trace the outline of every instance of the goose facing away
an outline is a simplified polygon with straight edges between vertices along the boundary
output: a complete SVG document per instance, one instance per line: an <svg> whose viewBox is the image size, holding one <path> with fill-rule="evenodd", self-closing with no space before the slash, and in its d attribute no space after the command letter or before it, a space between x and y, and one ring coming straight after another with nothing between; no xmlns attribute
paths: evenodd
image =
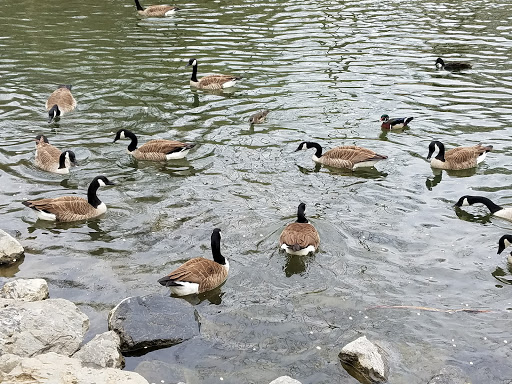
<svg viewBox="0 0 512 384"><path fill-rule="evenodd" d="M138 0L135 0L135 3L138 13L143 16L154 17L161 17L172 16L179 8L174 6L166 5L151 5L144 9Z"/></svg>
<svg viewBox="0 0 512 384"><path fill-rule="evenodd" d="M251 125L255 124L259 124L265 121L266 117L269 112L268 108L254 114L249 118L249 122Z"/></svg>
<svg viewBox="0 0 512 384"><path fill-rule="evenodd" d="M494 203L489 199L485 197L479 196L471 196L467 195L460 198L455 205L458 207L472 205L478 203L484 204L490 211L492 215L508 220L512 221L512 208L509 207L507 208L502 207Z"/></svg>
<svg viewBox="0 0 512 384"><path fill-rule="evenodd" d="M191 58L187 66L192 66L192 73L190 83L190 85L200 89L213 90L220 90L225 88L229 88L235 86L237 81L242 78L230 75L224 75L220 74L210 75L205 76L198 80L197 77L197 59Z"/></svg>
<svg viewBox="0 0 512 384"><path fill-rule="evenodd" d="M71 93L71 85L60 85L50 96L46 102L45 106L48 112L48 123L50 123L58 117L62 115L75 109L76 105L76 101Z"/></svg>
<svg viewBox="0 0 512 384"><path fill-rule="evenodd" d="M38 217L43 220L65 222L79 221L96 217L106 212L107 208L105 204L97 197L97 191L100 186L111 185L115 185L104 176L98 176L93 179L88 188L87 199L76 196L66 196L55 198L49 198L37 200L23 201L22 204L35 210Z"/></svg>
<svg viewBox="0 0 512 384"><path fill-rule="evenodd" d="M172 293L179 296L201 293L211 290L219 286L227 279L229 270L229 262L220 252L221 229L215 228L211 236L211 244L213 260L206 259L201 257L194 258L186 262L166 276L157 280L160 284L170 288Z"/></svg>
<svg viewBox="0 0 512 384"><path fill-rule="evenodd" d="M441 58L437 58L435 65L436 65L436 68L440 69L444 69L448 71L460 71L470 69L472 68L471 64L463 62L446 62Z"/></svg>
<svg viewBox="0 0 512 384"><path fill-rule="evenodd" d="M284 250L289 254L303 256L316 251L318 248L320 240L319 235L314 226L309 223L305 216L305 203L300 203L298 207L297 220L296 222L288 224L280 235L280 248Z"/></svg>
<svg viewBox="0 0 512 384"><path fill-rule="evenodd" d="M491 151L493 147L492 145L486 146L478 145L471 147L458 147L445 151L444 145L439 141L432 141L429 145L429 152L426 160L430 160L431 167L448 170L459 170L473 168L485 159L487 152ZM433 158L431 157L437 148L439 153Z"/></svg>
<svg viewBox="0 0 512 384"><path fill-rule="evenodd" d="M353 170L363 167L371 167L375 165L375 163L381 160L387 159L387 156L380 155L371 150L356 146L340 146L329 150L322 154L322 148L318 143L312 142L302 142L295 152L312 148L316 149L315 153L312 157L313 161L322 164L338 168L345 168Z"/></svg>
<svg viewBox="0 0 512 384"><path fill-rule="evenodd" d="M413 117L395 118L390 118L387 114L383 114L380 119L381 123L381 128L390 130L395 129L399 129L403 128L408 125L409 122L413 120Z"/></svg>
<svg viewBox="0 0 512 384"><path fill-rule="evenodd" d="M137 148L138 140L134 133L125 129L119 129L117 132L113 142L115 143L118 139L130 138L131 141L128 147L128 153L137 159L141 160L162 161L173 159L181 159L185 157L191 148L195 147L195 144L184 143L177 141L161 139L151 140Z"/></svg>
<svg viewBox="0 0 512 384"><path fill-rule="evenodd" d="M36 142L35 165L39 168L50 172L62 174L68 174L71 165L77 165L74 152L67 150L63 152L49 143L47 138L43 135L38 135L36 138Z"/></svg>
<svg viewBox="0 0 512 384"><path fill-rule="evenodd" d="M499 246L497 254L501 254L508 246L512 245L512 235L503 235L499 240L498 244Z"/></svg>

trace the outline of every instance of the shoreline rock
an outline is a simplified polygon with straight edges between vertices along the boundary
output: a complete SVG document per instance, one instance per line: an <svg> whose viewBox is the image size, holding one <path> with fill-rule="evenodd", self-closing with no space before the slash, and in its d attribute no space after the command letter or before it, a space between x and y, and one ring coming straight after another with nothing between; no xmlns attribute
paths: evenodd
<svg viewBox="0 0 512 384"><path fill-rule="evenodd" d="M338 356L343 366L347 372L360 381L373 383L386 382L389 374L389 367L384 355L384 351L378 346L367 339L366 336L362 336L343 347Z"/></svg>
<svg viewBox="0 0 512 384"><path fill-rule="evenodd" d="M11 264L17 261L24 253L24 249L18 241L13 237L6 232L0 229L0 265L5 264Z"/></svg>
<svg viewBox="0 0 512 384"><path fill-rule="evenodd" d="M18 279L5 283L0 292L0 298L11 299L30 302L33 301L39 301L47 299L49 296L49 292L47 282L43 279Z"/></svg>
<svg viewBox="0 0 512 384"><path fill-rule="evenodd" d="M71 357L81 360L84 365L96 368L118 368L120 369L124 367L124 358L120 351L120 337L113 331L109 331L104 333L96 335L93 339L83 346L76 352Z"/></svg>

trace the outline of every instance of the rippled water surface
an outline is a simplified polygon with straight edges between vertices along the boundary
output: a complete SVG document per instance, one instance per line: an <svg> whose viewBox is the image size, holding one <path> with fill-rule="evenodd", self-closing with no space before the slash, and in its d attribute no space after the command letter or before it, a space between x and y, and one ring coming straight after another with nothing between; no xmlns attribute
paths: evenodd
<svg viewBox="0 0 512 384"><path fill-rule="evenodd" d="M364 334L389 350L391 383L424 383L445 364L459 365L476 383L500 383L512 379L510 322L512 270L504 255L496 255L498 237L512 231L512 223L490 216L483 205L454 210L453 203L464 194L484 195L501 205L512 204L511 164L512 84L512 3L505 1L253 1L190 1L178 4L183 10L173 18L140 19L131 1L6 1L0 16L0 226L17 237L27 250L22 263L0 270L3 282L14 277L43 277L49 281L51 296L71 299L92 319L88 339L107 329L107 312L126 296L170 293L155 281L192 256L211 257L208 240L214 226L222 229L222 250L231 262L230 277L222 287L193 301L202 316L202 338L170 348L127 358L127 369L139 371L151 382L219 383L265 383L285 373L306 383L357 383L340 365L337 355L343 345ZM35 214L21 204L21 200L84 193L92 177L104 173L117 184L98 193L110 209L101 219L61 225L35 220ZM310 152L293 152L302 140L317 141L327 149L342 144L358 144L390 157L373 168L354 172L315 167ZM112 144L115 132L122 127L134 131L142 142L159 137L198 143L185 160L155 163L133 161L126 152L127 140ZM447 147L492 143L494 150L477 169L463 172L434 172L425 159L431 139L443 140ZM306 213L321 235L321 248L313 257L291 258L277 251L281 228L294 219L299 201L307 203ZM80 165L68 176L51 175L33 167L34 137L43 132L56 147L74 149ZM199 74L232 73L245 77L236 89L219 95L189 88L190 69L185 66L191 56L199 60ZM53 125L46 122L45 100L58 84L72 84L78 108ZM400 132L382 132L378 119L384 112L392 116L415 116L410 128ZM470 61L474 68L462 74L435 70L437 57ZM442 309L485 309L489 313L451 313L378 306L412 306ZM271 110L266 123L250 128L247 117L264 108Z"/></svg>

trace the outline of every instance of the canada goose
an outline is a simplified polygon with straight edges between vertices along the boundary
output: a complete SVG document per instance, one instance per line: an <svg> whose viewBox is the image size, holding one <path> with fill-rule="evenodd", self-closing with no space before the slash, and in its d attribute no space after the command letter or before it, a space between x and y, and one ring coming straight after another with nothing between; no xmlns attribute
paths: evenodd
<svg viewBox="0 0 512 384"><path fill-rule="evenodd" d="M313 161L329 166L340 168L347 168L353 170L362 167L370 167L374 166L376 162L387 158L387 156L380 155L371 150L356 146L340 146L327 151L322 156L322 148L318 143L312 142L302 142L295 152L312 148L316 149L315 153L312 157Z"/></svg>
<svg viewBox="0 0 512 384"><path fill-rule="evenodd" d="M426 160L430 160L431 167L448 170L459 170L472 168L476 166L485 159L487 152L491 151L493 147L492 145L486 146L478 145L471 147L459 147L451 149L445 152L445 146L439 141L432 141L429 145L429 152ZM433 158L431 158L436 149L436 146L439 151L437 155Z"/></svg>
<svg viewBox="0 0 512 384"><path fill-rule="evenodd" d="M503 235L499 240L498 244L499 246L497 254L501 254L508 246L512 245L512 235Z"/></svg>
<svg viewBox="0 0 512 384"><path fill-rule="evenodd" d="M106 212L107 208L105 204L98 199L96 192L100 186L115 185L104 176L98 176L93 179L88 188L87 196L87 200L81 197L75 196L66 196L55 198L48 198L39 200L23 201L22 204L35 210L38 217L43 220L52 221L68 222L88 219L96 217Z"/></svg>
<svg viewBox="0 0 512 384"><path fill-rule="evenodd" d="M121 129L117 131L114 141L114 144L118 139L130 138L131 142L128 147L128 153L137 159L142 160L161 161L173 159L180 159L185 157L191 148L195 147L195 144L188 144L177 141L161 139L151 140L139 147L137 147L138 141L136 135L130 131L125 129Z"/></svg>
<svg viewBox="0 0 512 384"><path fill-rule="evenodd" d="M140 4L138 0L134 0L139 14L143 16L154 17L161 17L170 16L174 14L179 8L174 6L166 5L151 5L144 9Z"/></svg>
<svg viewBox="0 0 512 384"><path fill-rule="evenodd" d="M60 116L75 109L76 105L76 101L71 93L71 85L60 85L50 96L46 102L46 108L48 111L48 117L49 115L48 123L50 123L55 119Z"/></svg>
<svg viewBox="0 0 512 384"><path fill-rule="evenodd" d="M264 122L265 119L270 110L266 109L251 115L251 117L249 119L250 124L259 124L263 122Z"/></svg>
<svg viewBox="0 0 512 384"><path fill-rule="evenodd" d="M47 138L43 135L38 135L36 138L36 142L35 165L40 168L46 171L62 174L68 174L71 165L76 165L76 158L74 152L67 150L62 152L58 149L49 143Z"/></svg>
<svg viewBox="0 0 512 384"><path fill-rule="evenodd" d="M190 83L190 85L201 89L214 90L218 90L226 88L233 87L236 83L236 82L242 78L230 75L224 75L220 74L216 75L209 75L202 77L199 81L197 78L197 61L195 58L191 58L187 66L192 65L193 68Z"/></svg>
<svg viewBox="0 0 512 384"><path fill-rule="evenodd" d="M318 248L320 240L319 235L314 226L309 223L305 216L305 203L300 203L298 207L297 220L296 222L288 224L280 235L280 248L285 250L289 254L303 256L316 251Z"/></svg>
<svg viewBox="0 0 512 384"><path fill-rule="evenodd" d="M481 203L485 205L490 211L492 215L508 220L512 221L512 208L504 208L494 203L489 199L485 197L479 196L471 196L467 195L460 198L455 205L458 207L472 205L476 203Z"/></svg>
<svg viewBox="0 0 512 384"><path fill-rule="evenodd" d="M444 69L448 71L460 71L472 68L471 64L463 62L446 62L442 59L438 57L435 64L437 69Z"/></svg>
<svg viewBox="0 0 512 384"><path fill-rule="evenodd" d="M388 114L383 114L380 119L381 122L382 120L381 128L390 130L395 129L399 129L409 125L407 124L414 119L412 118L414 117L394 118L389 118Z"/></svg>
<svg viewBox="0 0 512 384"><path fill-rule="evenodd" d="M223 283L227 278L229 270L229 262L220 252L221 229L215 228L211 236L211 245L213 260L214 261L200 257L194 258L186 262L166 276L158 280L160 284L170 288L171 292L179 296L201 293L214 289Z"/></svg>

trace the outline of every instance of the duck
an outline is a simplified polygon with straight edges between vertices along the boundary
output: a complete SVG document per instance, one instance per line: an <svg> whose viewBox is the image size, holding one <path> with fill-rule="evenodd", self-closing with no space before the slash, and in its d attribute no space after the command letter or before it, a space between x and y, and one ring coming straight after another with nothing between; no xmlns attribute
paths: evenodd
<svg viewBox="0 0 512 384"><path fill-rule="evenodd" d="M296 222L288 224L282 232L279 239L280 249L285 250L287 254L303 256L313 253L317 250L320 242L320 238L318 233L314 226L309 223L305 216L305 203L300 203L298 207L297 218Z"/></svg>
<svg viewBox="0 0 512 384"><path fill-rule="evenodd" d="M48 113L48 123L50 123L59 117L75 109L77 104L71 92L72 85L59 85L57 89L52 93L46 102L45 106Z"/></svg>
<svg viewBox="0 0 512 384"><path fill-rule="evenodd" d="M268 109L265 109L261 111L254 114L250 116L249 121L251 125L255 124L259 124L264 122L269 111Z"/></svg>
<svg viewBox="0 0 512 384"><path fill-rule="evenodd" d="M472 147L459 147L451 149L445 152L444 144L439 141L432 141L429 145L429 152L427 158L430 162L432 168L435 168L449 170L458 170L474 168L486 158L487 152L492 151L493 145L483 146L479 144ZM433 159L432 156L437 148L439 153Z"/></svg>
<svg viewBox="0 0 512 384"><path fill-rule="evenodd" d="M221 232L220 228L215 228L212 233L211 238L211 245L213 260L208 259L201 257L192 258L167 275L157 280L161 285L169 287L172 293L178 296L183 296L203 293L211 290L221 285L227 279L229 270L229 263L226 257L222 255L220 250Z"/></svg>
<svg viewBox="0 0 512 384"><path fill-rule="evenodd" d="M478 203L484 204L490 211L492 215L511 221L512 221L512 207L505 208L498 205L494 203L489 199L485 197L479 196L475 196L465 195L460 198L455 205L457 207L472 205Z"/></svg>
<svg viewBox="0 0 512 384"><path fill-rule="evenodd" d="M395 129L400 129L405 127L408 126L408 123L413 120L413 117L395 118L390 118L387 114L383 114L380 119L381 122L382 120L381 128L390 130Z"/></svg>
<svg viewBox="0 0 512 384"><path fill-rule="evenodd" d="M95 177L89 185L86 199L76 196L65 196L54 198L48 198L37 200L23 201L22 204L36 211L36 213L39 219L48 221L69 222L84 220L94 218L101 215L107 211L107 207L97 196L97 191L100 186L115 185L106 177L101 175Z"/></svg>
<svg viewBox="0 0 512 384"><path fill-rule="evenodd" d="M71 165L77 165L76 161L76 157L73 151L67 150L62 152L57 148L49 143L48 139L43 135L36 135L36 142L35 165L39 168L51 172L61 174L68 174Z"/></svg>
<svg viewBox="0 0 512 384"><path fill-rule="evenodd" d="M191 148L195 147L195 144L184 143L177 141L162 139L151 140L137 148L138 140L134 133L126 129L119 129L117 132L113 142L115 143L118 139L130 138L131 141L128 147L128 153L135 158L140 160L161 161L173 159L181 159L185 157Z"/></svg>
<svg viewBox="0 0 512 384"><path fill-rule="evenodd" d="M175 6L165 5L151 5L144 9L138 0L135 0L135 3L138 13L143 16L152 17L165 17L174 15L179 8Z"/></svg>
<svg viewBox="0 0 512 384"><path fill-rule="evenodd" d="M442 58L438 57L435 64L437 69L444 69L448 71L460 71L470 69L473 67L470 63L460 62L445 62Z"/></svg>
<svg viewBox="0 0 512 384"><path fill-rule="evenodd" d="M387 159L388 156L380 155L371 150L362 147L354 146L341 146L328 150L322 156L322 148L318 143L305 141L300 144L299 145L295 152L312 148L316 149L315 153L312 157L313 161L322 164L338 168L346 168L352 170L363 167L371 167L375 165L375 163L381 160Z"/></svg>
<svg viewBox="0 0 512 384"><path fill-rule="evenodd" d="M190 58L187 66L191 66L193 67L190 83L190 85L195 87L199 89L214 90L219 90L235 86L237 81L242 78L230 75L224 75L220 74L214 75L209 75L202 77L199 81L197 78L197 58Z"/></svg>

